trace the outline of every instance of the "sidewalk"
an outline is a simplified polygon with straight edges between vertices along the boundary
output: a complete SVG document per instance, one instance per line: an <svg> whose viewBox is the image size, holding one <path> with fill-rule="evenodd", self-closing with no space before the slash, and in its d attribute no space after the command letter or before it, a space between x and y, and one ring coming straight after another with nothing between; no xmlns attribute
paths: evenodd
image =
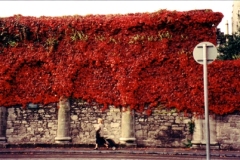
<svg viewBox="0 0 240 160"><path fill-rule="evenodd" d="M169 155L179 155L200 156L206 156L206 150L199 149L183 148L129 148L125 147L116 149L117 150L112 150L111 148L107 149L103 147L101 147L97 150L93 150L93 147L72 147L68 146L60 147L51 147L53 146L47 147L29 147L8 146L10 147L0 148L0 154L81 154L98 153L102 153L109 154L107 153L130 154L148 154ZM212 157L239 157L240 160L240 151L218 150L211 150L210 153Z"/></svg>

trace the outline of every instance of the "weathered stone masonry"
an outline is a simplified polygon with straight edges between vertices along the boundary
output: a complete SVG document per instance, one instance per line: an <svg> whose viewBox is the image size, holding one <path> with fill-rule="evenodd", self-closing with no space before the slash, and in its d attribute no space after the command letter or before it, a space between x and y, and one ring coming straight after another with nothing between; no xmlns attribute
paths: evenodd
<svg viewBox="0 0 240 160"><path fill-rule="evenodd" d="M189 134L188 127L188 122L190 121L190 117L187 117L182 114L179 114L175 112L175 110L158 110L154 111L152 116L148 117L149 116L139 116L139 118L136 122L136 136L138 140L138 144L150 146L169 147L179 147L184 145L182 144L188 141L186 140L191 138Z"/></svg>
<svg viewBox="0 0 240 160"><path fill-rule="evenodd" d="M53 143L56 136L57 126L57 109L56 107L52 107L52 105L48 105L50 106L46 106L42 107L41 105L38 109L23 109L20 107L13 107L7 108L8 115L7 120L7 128L6 132L7 142L10 143L40 143L38 142L47 143Z"/></svg>
<svg viewBox="0 0 240 160"><path fill-rule="evenodd" d="M7 109L3 107L0 107L0 143L5 143L6 141L6 127L7 125L6 121L7 117L7 111L6 113Z"/></svg>
<svg viewBox="0 0 240 160"><path fill-rule="evenodd" d="M170 110L158 109L154 110L152 115L150 116L138 113L133 113L133 122L128 124L134 124L131 134L128 130L124 134L122 116L123 114L121 110L112 106L106 111L102 112L98 106L94 104L89 104L79 100L70 100L70 115L69 136L71 140L69 143L74 144L80 144L91 145L95 143L95 134L94 127L97 123L97 118L103 118L106 129L104 132L106 136L112 139L117 143L124 139L135 140L134 142L138 146L165 147L184 147L188 139L198 141L198 147L204 145L204 127L202 127L204 121L200 119L201 123L197 121L193 138L189 133L189 129L188 122L192 120L192 116L176 112L174 109ZM57 143L56 140L58 129L58 112L59 110L56 103L45 106L39 105L39 108L33 109L24 109L21 107L12 107L6 108L5 115L7 116L1 118L1 139L9 144L32 144L36 143L47 144L52 144ZM240 149L240 143L239 133L240 123L240 113L235 113L231 115L221 116L215 116L211 123L215 124L215 131L211 131L211 134L215 134L215 142L223 149Z"/></svg>

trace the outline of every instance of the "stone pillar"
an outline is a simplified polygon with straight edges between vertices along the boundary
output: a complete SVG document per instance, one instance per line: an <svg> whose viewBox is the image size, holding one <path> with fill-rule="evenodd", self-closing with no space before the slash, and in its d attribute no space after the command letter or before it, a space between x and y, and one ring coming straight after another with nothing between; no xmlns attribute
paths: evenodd
<svg viewBox="0 0 240 160"><path fill-rule="evenodd" d="M215 145L219 143L217 141L217 137L216 124L215 115L210 115L209 117L210 131L210 143L211 145Z"/></svg>
<svg viewBox="0 0 240 160"><path fill-rule="evenodd" d="M136 144L135 132L134 121L134 111L133 113L130 109L130 107L123 107L122 110L122 118L121 129L121 133L120 144L123 144L127 146L135 146Z"/></svg>
<svg viewBox="0 0 240 160"><path fill-rule="evenodd" d="M213 115L209 115L209 126L210 142L211 148L214 148L211 146L215 146L218 145L217 139L216 135L217 137L216 131L216 127L215 116ZM203 127L204 127L203 134L203 139L202 144L206 144L206 131L205 126L205 122L204 120Z"/></svg>
<svg viewBox="0 0 240 160"><path fill-rule="evenodd" d="M194 131L192 139L192 148L200 148L200 145L202 141L203 137L203 119L199 117L194 117L194 121L195 125Z"/></svg>
<svg viewBox="0 0 240 160"><path fill-rule="evenodd" d="M195 128L193 136L192 143L193 144L192 148L201 148L201 146L205 147L206 143L206 132L205 119L203 118L195 118ZM209 115L209 125L210 143L210 147L213 149L219 149L219 145L217 141L217 137L216 126L215 115Z"/></svg>
<svg viewBox="0 0 240 160"><path fill-rule="evenodd" d="M70 103L68 98L61 98L59 102L58 119L57 138L56 136L55 138L55 142L58 143L69 143L71 141L71 137L69 136L70 124Z"/></svg>
<svg viewBox="0 0 240 160"><path fill-rule="evenodd" d="M6 107L0 107L0 143L6 143L6 134L7 120L7 111Z"/></svg>

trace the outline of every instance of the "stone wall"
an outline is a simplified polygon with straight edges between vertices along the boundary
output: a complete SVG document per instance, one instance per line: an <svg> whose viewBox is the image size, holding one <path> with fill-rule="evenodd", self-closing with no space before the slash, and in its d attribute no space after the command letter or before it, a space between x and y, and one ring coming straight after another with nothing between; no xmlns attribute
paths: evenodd
<svg viewBox="0 0 240 160"><path fill-rule="evenodd" d="M135 117L135 135L137 140L137 144L140 146L144 146L165 147L184 147L184 144L187 143L187 139L191 140L191 136L189 133L188 122L191 121L191 117L185 116L183 114L179 113L174 109L167 110L163 109L156 109L151 116L136 114Z"/></svg>
<svg viewBox="0 0 240 160"><path fill-rule="evenodd" d="M103 133L105 134L105 137L108 137L112 139L117 143L119 142L120 135L121 135L120 131L121 125L121 114L120 109L118 109L110 105L110 109L103 112L101 110L97 105L91 104L86 103L82 101L73 101L75 102L71 102L71 131L70 133L72 137L72 143L83 144L95 144L95 131L94 129L97 124L97 119L99 118L103 118L104 122L105 129Z"/></svg>
<svg viewBox="0 0 240 160"><path fill-rule="evenodd" d="M136 139L136 144L139 146L164 147L185 147L189 140L192 140L192 136L189 132L189 123L192 119L192 115L186 115L179 113L174 109L165 110L165 109L157 108L150 117L144 114L136 113L134 115L134 135ZM7 108L6 131L6 135L7 143L12 144L32 143L53 144L57 133L58 121L57 119L58 115L58 108L56 102L47 106L39 105L39 108L35 109L24 109L21 107L11 107ZM112 106L106 111L102 112L100 107L95 104L91 104L78 100L70 101L71 106L70 113L70 135L72 139L70 143L75 144L85 144L87 145L95 143L95 134L94 127L97 123L97 118L104 118L104 123L106 128L104 132L106 137L113 139L118 144L121 137L122 128L121 119L121 110ZM234 114L222 116L214 116L216 127L216 139L221 149L240 149L240 134L239 130L240 126L240 113L234 113ZM203 133L205 129L203 126Z"/></svg>
<svg viewBox="0 0 240 160"><path fill-rule="evenodd" d="M217 140L220 145L220 148L225 149L240 149L240 112L235 112L235 113L227 115L220 116L216 116L216 132Z"/></svg>
<svg viewBox="0 0 240 160"><path fill-rule="evenodd" d="M7 128L6 132L7 142L10 143L29 143L27 142L36 143L54 143L54 136L56 135L57 125L57 109L54 103L51 105L45 106L41 106L40 105L38 109L24 109L21 107L11 107L7 108L8 117L7 118Z"/></svg>
<svg viewBox="0 0 240 160"><path fill-rule="evenodd" d="M52 105L44 106L40 105L38 109L24 109L21 107L11 107L7 108L8 113L7 124L7 133L6 135L8 143L54 143L54 138L56 137L57 127L57 104L50 104ZM188 138L188 130L187 123L190 119L182 115L179 115L176 111L170 110L169 111L163 110L156 110L151 117L143 114L135 113L135 136L137 140L137 145L142 146L161 146L168 147L172 146L176 147L183 146L183 142ZM97 105L91 104L81 101L71 101L70 130L70 134L72 139L72 143L77 144L95 144L95 134L94 127L97 123L97 118L102 117L104 120L105 128L106 128L104 132L106 137L113 139L117 144L121 135L121 110L110 105L110 109L103 112L101 110Z"/></svg>
<svg viewBox="0 0 240 160"><path fill-rule="evenodd" d="M57 129L57 115L58 113L57 104L51 104L47 106L39 105L39 108L35 109L24 109L21 107L11 107L7 108L8 115L7 120L7 126L6 135L8 143L55 143L54 138L56 137ZM120 137L121 118L121 114L120 110L114 107L110 107L110 109L106 111L102 112L100 108L96 105L92 105L81 101L71 101L70 130L70 134L72 138L72 143L81 144L95 144L95 132L94 127L97 123L97 118L104 118L105 128L106 128L104 132L106 137L108 137L118 142Z"/></svg>
<svg viewBox="0 0 240 160"><path fill-rule="evenodd" d="M3 107L0 107L0 143L4 143L6 140L6 133L7 121L6 123L7 115L7 111L6 113L7 109Z"/></svg>

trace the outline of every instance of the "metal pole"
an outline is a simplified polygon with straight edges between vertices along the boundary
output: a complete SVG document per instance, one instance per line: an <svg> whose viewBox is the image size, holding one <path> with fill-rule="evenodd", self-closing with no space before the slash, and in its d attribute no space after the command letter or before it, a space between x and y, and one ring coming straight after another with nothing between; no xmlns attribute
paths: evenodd
<svg viewBox="0 0 240 160"><path fill-rule="evenodd" d="M209 142L210 144L209 126L209 121L208 104L208 86L207 69L207 44L203 44L203 66L204 82L204 94L205 110L205 118L206 134L206 156L207 160L210 160L210 147Z"/></svg>

